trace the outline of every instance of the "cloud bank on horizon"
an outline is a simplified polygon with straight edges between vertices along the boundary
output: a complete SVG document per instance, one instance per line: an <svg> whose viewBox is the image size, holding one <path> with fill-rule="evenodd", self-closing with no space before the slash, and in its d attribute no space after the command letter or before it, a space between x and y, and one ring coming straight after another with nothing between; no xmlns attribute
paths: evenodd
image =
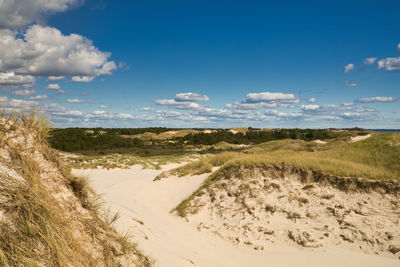
<svg viewBox="0 0 400 267"><path fill-rule="evenodd" d="M334 89L308 90L306 82L296 88L265 85L254 89L243 89L243 82L233 94L226 88L214 91L207 88L192 90L175 90L168 93L171 89L153 89L135 85L133 81L137 76L135 70L140 69L141 65L134 65L134 70L114 59L112 53L104 51L83 34L67 33L48 24L46 20L59 14L86 7L83 0L10 0L0 2L0 75L0 107L7 112L24 109L39 108L49 115L56 127L72 126L135 127L142 126L201 127L221 127L244 126L269 127L352 127L357 126L373 128L377 125L384 128L390 128L400 125L400 118L397 112L400 105L399 91L385 91L380 88L365 90L363 86L369 81L359 74L368 71L370 77L378 76L382 72L400 76L400 56L393 55L400 52L400 43L392 44L394 54L379 56L365 54L357 60L342 60L342 65L337 68L340 85L350 91L352 98L342 102ZM85 92L86 88L101 87L105 76L124 75L119 73L129 73L122 77L127 81L123 90L118 90L119 80L115 87L110 83L110 90L92 89L92 97ZM134 105L126 105L126 101L137 98L141 99ZM162 76L162 71L153 71L152 76ZM194 82L191 88L203 88ZM290 80L292 74L285 73L286 79ZM155 67L158 60L151 62ZM274 62L264 62L273 66ZM386 87L383 80L380 86ZM328 97L323 96L329 90Z"/></svg>

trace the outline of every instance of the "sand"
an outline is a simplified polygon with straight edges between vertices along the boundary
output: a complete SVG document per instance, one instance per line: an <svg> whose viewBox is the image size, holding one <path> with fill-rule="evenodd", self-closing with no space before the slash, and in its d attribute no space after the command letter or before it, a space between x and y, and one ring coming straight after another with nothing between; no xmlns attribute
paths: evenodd
<svg viewBox="0 0 400 267"><path fill-rule="evenodd" d="M372 136L372 134L366 134L368 135L363 135L359 136L351 137L351 141L352 143L367 139L368 138Z"/></svg>
<svg viewBox="0 0 400 267"><path fill-rule="evenodd" d="M177 166L177 164L171 164L160 170L142 169L139 165L127 170L116 169L112 170L97 169L91 170L73 170L73 174L86 175L97 193L101 194L106 204L112 211L120 213L121 217L116 224L117 228L124 232L129 231L133 235L132 240L138 243L140 249L155 260L155 266L202 266L206 267L217 266L241 267L246 266L399 266L399 260L336 248L298 248L279 244L263 250L255 250L251 247L243 246L238 246L208 231L199 231L196 225L182 218L170 213L172 209L195 190L208 175L204 175L178 178L174 177L157 181L152 180L161 172Z"/></svg>

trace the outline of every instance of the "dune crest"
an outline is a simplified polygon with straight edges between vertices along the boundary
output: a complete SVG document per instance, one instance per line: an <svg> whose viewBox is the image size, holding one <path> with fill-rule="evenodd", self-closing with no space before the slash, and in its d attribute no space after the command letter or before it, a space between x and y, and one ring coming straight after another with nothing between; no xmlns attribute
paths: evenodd
<svg viewBox="0 0 400 267"><path fill-rule="evenodd" d="M107 216L99 207L99 203L96 196L85 179L73 176L70 172L63 167L56 151L49 147L47 143L47 127L45 121L32 114L30 116L0 117L0 254L0 266L7 266L149 266L150 262L148 258L141 254L127 238L121 235L111 226L117 217Z"/></svg>

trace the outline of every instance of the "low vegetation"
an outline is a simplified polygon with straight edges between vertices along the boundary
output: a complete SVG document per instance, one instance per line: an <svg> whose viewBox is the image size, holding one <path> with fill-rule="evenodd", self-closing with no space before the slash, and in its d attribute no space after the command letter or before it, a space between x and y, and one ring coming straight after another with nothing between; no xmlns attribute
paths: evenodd
<svg viewBox="0 0 400 267"><path fill-rule="evenodd" d="M112 169L116 168L127 169L134 165L141 165L145 168L154 169L161 169L161 165L164 165L172 162L177 163L191 161L198 158L200 156L194 153L164 155L143 157L135 155L127 154L122 154L118 153L103 155L88 155L70 154L62 153L63 159L66 164L68 168L79 169L95 169L97 168Z"/></svg>
<svg viewBox="0 0 400 267"><path fill-rule="evenodd" d="M53 129L50 134L50 144L55 148L62 151L71 152L77 152L87 154L110 154L118 152L145 156L164 155L169 154L184 153L189 151L220 150L239 150L243 148L235 145L243 144L241 145L258 144L274 140L288 139L309 141L321 139L322 140L367 134L367 132L361 129L353 129L348 131L344 131L323 129L287 129L263 130L250 128L245 131L241 128L212 130L188 129L148 128L138 129L111 129L95 128L91 129L83 128L68 128L66 129Z"/></svg>

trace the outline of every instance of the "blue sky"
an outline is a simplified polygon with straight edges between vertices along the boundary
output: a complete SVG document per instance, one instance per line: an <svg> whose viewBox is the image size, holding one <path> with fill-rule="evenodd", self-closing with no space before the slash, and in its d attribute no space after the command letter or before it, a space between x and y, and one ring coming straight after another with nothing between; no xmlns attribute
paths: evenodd
<svg viewBox="0 0 400 267"><path fill-rule="evenodd" d="M0 69L0 105L7 111L37 107L46 112L56 127L78 126L127 127L161 126L170 127L233 127L237 126L270 127L337 127L400 128L400 38L399 1L257 1L153 1L37 0L25 1L11 0L0 4Z"/></svg>

